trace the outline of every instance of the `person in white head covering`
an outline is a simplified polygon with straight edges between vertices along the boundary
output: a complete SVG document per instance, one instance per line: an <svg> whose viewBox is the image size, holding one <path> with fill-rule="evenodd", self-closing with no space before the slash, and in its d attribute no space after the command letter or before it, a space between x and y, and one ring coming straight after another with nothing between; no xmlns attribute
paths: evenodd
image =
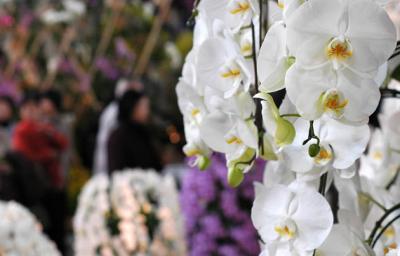
<svg viewBox="0 0 400 256"><path fill-rule="evenodd" d="M93 169L93 174L108 174L107 146L108 140L111 133L116 127L118 123L117 119L118 113L118 105L117 100L127 91L131 89L138 90L143 89L141 83L135 82L131 82L125 79L118 80L115 90L115 100L113 101L106 107L101 115L99 123L99 131L97 135Z"/></svg>

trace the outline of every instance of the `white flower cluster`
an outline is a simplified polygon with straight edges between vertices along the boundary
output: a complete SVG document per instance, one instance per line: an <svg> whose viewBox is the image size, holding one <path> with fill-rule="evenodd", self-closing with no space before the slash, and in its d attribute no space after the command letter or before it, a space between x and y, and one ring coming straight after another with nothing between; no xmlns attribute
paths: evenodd
<svg viewBox="0 0 400 256"><path fill-rule="evenodd" d="M80 196L78 207L74 220L75 246L75 255L82 256L100 255L104 256L153 255L184 255L185 251L181 216L179 211L178 196L173 178L169 176L163 177L152 171L134 170L127 170L122 172L116 172L111 179L104 175L95 176L85 186Z"/></svg>
<svg viewBox="0 0 400 256"><path fill-rule="evenodd" d="M256 184L256 198L252 211L253 222L264 245L263 255L323 255L327 256L346 255L375 255L372 248L376 250L376 255L396 254L397 243L382 243L382 250L377 249L381 237L380 232L399 213L394 194L399 188L394 184L400 163L398 156L400 115L384 113L381 118L382 130L374 131L368 153L364 157L370 138L369 117L377 108L381 97L380 88L387 76L387 61L396 50L396 29L383 7L384 1L362 0L283 0L268 3L268 20L264 17L266 4L258 0L231 0L225 1L199 0L195 12L194 47L187 57L182 76L177 86L178 102L184 117L186 141L184 152L195 159L194 163L206 170L212 151L225 153L228 161L228 181L233 186L238 186L258 156L269 161L264 184ZM339 197L338 224L334 224L334 213L324 196L333 183L337 187ZM285 89L286 94L279 109L270 94ZM267 33L264 32L267 20L270 26ZM382 197L380 190L389 195ZM379 153L374 152L374 148L379 148ZM397 109L390 105L389 110Z"/></svg>
<svg viewBox="0 0 400 256"><path fill-rule="evenodd" d="M41 19L44 23L49 25L53 25L61 23L69 23L84 15L86 12L86 6L84 2L80 0L64 0L62 1L61 1L63 8L59 10L58 9L50 8L46 8L40 15Z"/></svg>
<svg viewBox="0 0 400 256"><path fill-rule="evenodd" d="M15 202L8 202L0 201L0 255L9 256L57 256L61 255L58 251L54 243L49 240L41 231L41 226L36 219L26 208Z"/></svg>

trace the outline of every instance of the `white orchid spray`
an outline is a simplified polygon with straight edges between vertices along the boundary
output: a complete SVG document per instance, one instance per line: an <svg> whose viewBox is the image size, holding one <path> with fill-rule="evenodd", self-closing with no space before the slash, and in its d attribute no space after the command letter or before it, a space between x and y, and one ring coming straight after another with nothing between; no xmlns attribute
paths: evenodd
<svg viewBox="0 0 400 256"><path fill-rule="evenodd" d="M110 178L104 175L95 176L85 186L80 196L77 211L74 218L74 229L75 239L74 243L75 255L89 256L99 255L103 256L116 255L120 256L129 255L185 255L182 221L179 208L178 197L174 180L171 176L163 177L153 171L133 170L126 170L115 174Z"/></svg>
<svg viewBox="0 0 400 256"><path fill-rule="evenodd" d="M184 152L195 159L194 163L203 168L213 151L224 153L228 161L228 183L238 187L256 158L269 160L265 173L264 184L256 184L256 197L252 210L252 220L259 233L264 256L315 255L323 256L352 255L397 255L400 241L400 199L400 180L398 173L400 165L400 104L398 88L387 87L388 61L400 55L400 47L396 39L396 29L384 8L387 1L361 0L285 0L274 1L238 0L217 1L213 0L197 0L191 20L195 22L194 44L177 87L179 106L184 117L187 142ZM379 117L381 128L372 128L368 125L370 117L377 109L382 97L392 97L383 103L383 112ZM279 107L275 102L273 93L287 94Z"/></svg>
<svg viewBox="0 0 400 256"><path fill-rule="evenodd" d="M15 202L6 202L0 201L0 255L11 255L42 256L59 256L61 255L55 244L51 241L43 234L41 225L31 212L21 205Z"/></svg>

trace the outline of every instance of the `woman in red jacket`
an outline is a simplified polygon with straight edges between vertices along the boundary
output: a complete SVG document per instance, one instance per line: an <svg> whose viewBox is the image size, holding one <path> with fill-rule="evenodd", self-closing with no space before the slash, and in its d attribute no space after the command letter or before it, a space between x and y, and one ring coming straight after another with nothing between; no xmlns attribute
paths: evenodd
<svg viewBox="0 0 400 256"><path fill-rule="evenodd" d="M49 226L44 228L53 241L55 241L60 251L64 251L65 228L66 212L66 198L64 184L65 184L61 166L61 161L62 155L65 151L68 145L68 140L63 134L57 131L55 127L50 124L41 121L38 105L39 98L35 96L28 96L21 102L20 111L21 121L16 125L12 140L12 146L13 150L21 154L28 159L42 168L49 180L50 186L43 199L43 205L49 217Z"/></svg>
<svg viewBox="0 0 400 256"><path fill-rule="evenodd" d="M12 146L14 150L22 154L32 161L40 165L47 173L50 179L51 185L56 188L60 188L64 185L63 175L60 168L60 158L62 154L67 147L68 143L66 136L57 131L53 126L39 121L39 112L37 104L38 104L36 97L28 96L21 104L20 109L21 121L16 125L12 140Z"/></svg>

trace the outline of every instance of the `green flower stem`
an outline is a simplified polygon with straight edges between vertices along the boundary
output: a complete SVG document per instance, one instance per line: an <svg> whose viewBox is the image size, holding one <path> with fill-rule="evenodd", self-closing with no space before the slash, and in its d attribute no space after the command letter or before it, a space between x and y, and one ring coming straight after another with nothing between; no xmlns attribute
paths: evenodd
<svg viewBox="0 0 400 256"><path fill-rule="evenodd" d="M327 182L328 173L326 173L322 175L320 179L319 192L321 195L325 196L325 193Z"/></svg>
<svg viewBox="0 0 400 256"><path fill-rule="evenodd" d="M400 215L398 215L388 223L382 228L373 242L371 246L373 249L374 247L380 238L384 233L396 220L400 219Z"/></svg>
<svg viewBox="0 0 400 256"><path fill-rule="evenodd" d="M384 214L376 223L367 241L370 246L374 240L374 238L376 234L381 227L383 223L389 215L396 211L400 209L400 203L396 205L387 210Z"/></svg>
<svg viewBox="0 0 400 256"><path fill-rule="evenodd" d="M387 211L387 208L380 203L376 200L369 194L361 192L360 195L361 196L365 198L370 201L376 205L384 211Z"/></svg>
<svg viewBox="0 0 400 256"><path fill-rule="evenodd" d="M263 137L265 131L263 126L262 115L262 108L261 101L262 100L256 99L256 107L255 124L259 132L259 137L258 144L262 153L264 152ZM252 46L254 71L255 81L254 80L256 94L259 93L258 69L257 64L256 44L255 27L253 23L252 21L251 25L252 37Z"/></svg>
<svg viewBox="0 0 400 256"><path fill-rule="evenodd" d="M382 95L382 98L400 98L400 91L394 89L390 89L386 88L380 90Z"/></svg>
<svg viewBox="0 0 400 256"><path fill-rule="evenodd" d="M301 117L301 115L299 114L282 114L281 116L282 118L287 117Z"/></svg>
<svg viewBox="0 0 400 256"><path fill-rule="evenodd" d="M313 139L317 140L317 144L319 145L320 144L320 140L319 137L315 135L314 128L313 123L314 125L314 121L310 121L310 125L308 138L303 142L303 145L307 144L311 139Z"/></svg>

